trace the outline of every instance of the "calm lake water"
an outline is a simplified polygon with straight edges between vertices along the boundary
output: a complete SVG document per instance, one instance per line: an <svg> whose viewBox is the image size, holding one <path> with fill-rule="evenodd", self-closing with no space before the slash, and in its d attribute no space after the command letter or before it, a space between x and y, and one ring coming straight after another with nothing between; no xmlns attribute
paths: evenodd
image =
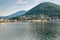
<svg viewBox="0 0 60 40"><path fill-rule="evenodd" d="M46 23L41 22L39 23L33 22L35 23L23 22L16 22L12 23L7 23L0 25L0 40L60 40L60 22L58 23L44 22Z"/></svg>

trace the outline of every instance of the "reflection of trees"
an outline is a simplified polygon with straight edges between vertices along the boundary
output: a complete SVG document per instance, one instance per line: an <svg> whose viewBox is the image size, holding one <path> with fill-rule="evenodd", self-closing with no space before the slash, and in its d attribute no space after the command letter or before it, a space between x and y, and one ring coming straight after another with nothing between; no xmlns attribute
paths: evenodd
<svg viewBox="0 0 60 40"><path fill-rule="evenodd" d="M32 32L37 36L37 40L39 39L42 40L55 40L56 36L55 34L57 33L56 28L56 24L54 23L43 23L45 24L41 23L37 23L33 24L35 25L33 28L35 27L36 28L32 30L35 30ZM43 28L43 26L44 26L44 27ZM35 34L35 33L36 33L37 34Z"/></svg>

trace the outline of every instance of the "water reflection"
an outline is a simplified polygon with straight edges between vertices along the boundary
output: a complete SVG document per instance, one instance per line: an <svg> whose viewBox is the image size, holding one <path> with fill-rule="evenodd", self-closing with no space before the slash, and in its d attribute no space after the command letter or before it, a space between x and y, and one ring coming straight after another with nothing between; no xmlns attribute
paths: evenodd
<svg viewBox="0 0 60 40"><path fill-rule="evenodd" d="M60 40L60 23L55 23L47 22L43 23L45 22L35 22L31 23L27 22L20 22L16 23L6 23L2 25L0 25L0 40Z"/></svg>
<svg viewBox="0 0 60 40"><path fill-rule="evenodd" d="M35 30L33 32L34 36L36 36L37 40L55 40L57 35L57 24L55 23L47 23L41 22L43 23L33 23L32 27L33 25L32 30ZM35 29L33 29L33 28L34 28Z"/></svg>

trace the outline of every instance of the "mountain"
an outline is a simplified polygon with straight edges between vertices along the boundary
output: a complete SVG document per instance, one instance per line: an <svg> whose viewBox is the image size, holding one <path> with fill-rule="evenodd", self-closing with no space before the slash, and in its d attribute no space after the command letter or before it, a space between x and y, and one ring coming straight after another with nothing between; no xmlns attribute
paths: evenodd
<svg viewBox="0 0 60 40"><path fill-rule="evenodd" d="M30 10L24 15L38 15L42 14L50 16L60 16L60 5L55 4L50 2L45 2L41 3Z"/></svg>
<svg viewBox="0 0 60 40"><path fill-rule="evenodd" d="M23 10L22 10L20 11L19 11L10 15L6 16L2 16L1 18L8 19L6 18L11 18L20 16L25 14L27 11Z"/></svg>
<svg viewBox="0 0 60 40"><path fill-rule="evenodd" d="M28 11L22 10L20 11L19 11L8 16L9 18L16 17L22 15L23 15Z"/></svg>

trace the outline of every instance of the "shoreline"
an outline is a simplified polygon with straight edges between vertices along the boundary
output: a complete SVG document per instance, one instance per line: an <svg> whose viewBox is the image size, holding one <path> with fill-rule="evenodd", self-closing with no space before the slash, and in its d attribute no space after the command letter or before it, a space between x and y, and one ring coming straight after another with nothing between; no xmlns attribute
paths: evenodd
<svg viewBox="0 0 60 40"><path fill-rule="evenodd" d="M27 22L48 22L50 21L44 20L27 20Z"/></svg>
<svg viewBox="0 0 60 40"><path fill-rule="evenodd" d="M48 20L50 21L46 20L28 20L22 21L24 20L20 21L22 20L16 21L0 21L0 25L2 23L6 23L17 22L60 22L60 18L59 20Z"/></svg>

